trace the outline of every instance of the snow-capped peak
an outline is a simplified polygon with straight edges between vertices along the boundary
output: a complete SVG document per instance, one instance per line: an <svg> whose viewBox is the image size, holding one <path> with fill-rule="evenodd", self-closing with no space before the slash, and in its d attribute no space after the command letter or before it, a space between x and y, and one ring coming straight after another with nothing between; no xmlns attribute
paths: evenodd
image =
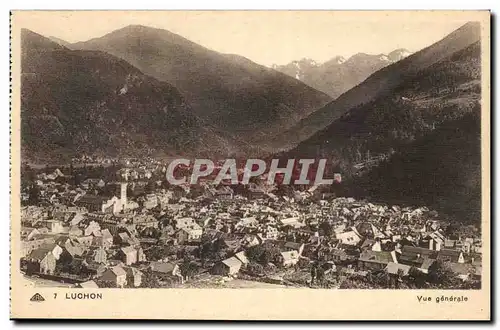
<svg viewBox="0 0 500 330"><path fill-rule="evenodd" d="M379 56L379 60L381 61L385 61L389 62L390 60L388 56L383 54Z"/></svg>
<svg viewBox="0 0 500 330"><path fill-rule="evenodd" d="M335 63L340 64L344 63L347 60L342 56L336 56L333 60Z"/></svg>
<svg viewBox="0 0 500 330"><path fill-rule="evenodd" d="M402 49L397 49L388 54L389 59L394 62L400 61L406 57L410 56L412 53L406 49L400 48Z"/></svg>
<svg viewBox="0 0 500 330"><path fill-rule="evenodd" d="M302 80L309 70L310 69L318 66L317 62L314 60L307 58L303 58L300 60L295 60L290 63L292 65L293 71L289 73L291 75L292 73L294 77L298 80Z"/></svg>

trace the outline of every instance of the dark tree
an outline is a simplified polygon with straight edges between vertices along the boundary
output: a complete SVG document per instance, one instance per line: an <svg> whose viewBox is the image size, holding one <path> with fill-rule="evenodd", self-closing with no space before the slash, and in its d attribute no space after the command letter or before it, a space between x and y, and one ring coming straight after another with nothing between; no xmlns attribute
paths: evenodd
<svg viewBox="0 0 500 330"><path fill-rule="evenodd" d="M328 221L324 221L319 225L320 235L325 236L331 236L333 232L333 228L332 224Z"/></svg>
<svg viewBox="0 0 500 330"><path fill-rule="evenodd" d="M149 271L144 271L143 274L140 287L143 288L159 288L160 286L159 280L158 280L157 276L150 271L148 270Z"/></svg>
<svg viewBox="0 0 500 330"><path fill-rule="evenodd" d="M253 262L252 262L248 264L247 271L252 274L255 275L260 275L264 273L264 268L261 264Z"/></svg>
<svg viewBox="0 0 500 330"><path fill-rule="evenodd" d="M264 244L252 246L247 251L247 255L250 260L260 263L264 265L270 263L274 263L278 262L281 255L280 253L280 249L271 243L264 243Z"/></svg>
<svg viewBox="0 0 500 330"><path fill-rule="evenodd" d="M198 265L192 261L186 260L181 264L180 268L182 276L187 279L191 278L197 274L199 269Z"/></svg>
<svg viewBox="0 0 500 330"><path fill-rule="evenodd" d="M153 180L149 180L145 187L145 193L148 194L155 192L156 188L156 184Z"/></svg>
<svg viewBox="0 0 500 330"><path fill-rule="evenodd" d="M28 197L28 201L30 205L37 205L40 201L40 190L36 184L32 184L29 190Z"/></svg>

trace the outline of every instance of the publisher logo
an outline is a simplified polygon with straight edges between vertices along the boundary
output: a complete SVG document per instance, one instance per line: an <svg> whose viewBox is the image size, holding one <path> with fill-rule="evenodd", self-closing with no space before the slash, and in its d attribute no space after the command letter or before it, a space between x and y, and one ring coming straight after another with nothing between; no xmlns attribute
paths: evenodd
<svg viewBox="0 0 500 330"><path fill-rule="evenodd" d="M30 301L35 302L40 302L45 301L45 300L41 294L37 293L35 294L31 297Z"/></svg>

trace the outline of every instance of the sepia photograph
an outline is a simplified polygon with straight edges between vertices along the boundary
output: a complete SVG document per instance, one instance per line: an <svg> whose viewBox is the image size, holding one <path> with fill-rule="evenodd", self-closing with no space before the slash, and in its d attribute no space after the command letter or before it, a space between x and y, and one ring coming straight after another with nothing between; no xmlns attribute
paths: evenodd
<svg viewBox="0 0 500 330"><path fill-rule="evenodd" d="M12 139L11 296L18 308L12 317L70 315L77 304L86 304L86 315L112 316L92 304L109 304L119 297L139 297L144 293L190 305L189 294L204 294L216 301L228 292L231 298L262 292L287 301L286 295L301 295L301 304L318 294L384 297L389 294L410 295L411 303L426 309L429 320L445 317L431 312L444 307L449 315L489 318L490 262L489 170L490 18L489 11L343 11L12 11L11 15ZM38 307L47 308L49 314L35 314ZM358 302L350 298L344 301L354 307ZM150 314L137 308L137 316ZM257 315L240 310L241 315Z"/></svg>

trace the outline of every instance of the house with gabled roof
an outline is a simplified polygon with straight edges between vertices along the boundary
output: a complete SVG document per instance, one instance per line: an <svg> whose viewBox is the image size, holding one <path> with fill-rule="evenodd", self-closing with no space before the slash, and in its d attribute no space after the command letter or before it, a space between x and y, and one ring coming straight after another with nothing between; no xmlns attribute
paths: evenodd
<svg viewBox="0 0 500 330"><path fill-rule="evenodd" d="M259 222L258 221L255 217L251 216L253 217L248 217L242 218L236 223L236 227L237 229L242 228L256 228Z"/></svg>
<svg viewBox="0 0 500 330"><path fill-rule="evenodd" d="M441 249L437 254L437 260L444 262L458 263L461 264L465 263L463 252L461 251L449 249Z"/></svg>
<svg viewBox="0 0 500 330"><path fill-rule="evenodd" d="M433 271L436 265L436 260L438 251L428 249L424 248L405 245L402 247L401 252L398 256L398 262L406 265L413 266L417 268L424 273L429 273Z"/></svg>
<svg viewBox="0 0 500 330"><path fill-rule="evenodd" d="M92 243L91 247L100 247L106 249L108 249L112 247L113 243L112 237L111 236L111 240L108 240L102 236L97 236L99 237L94 237Z"/></svg>
<svg viewBox="0 0 500 330"><path fill-rule="evenodd" d="M164 262L156 261L150 263L148 268L150 271L161 279L175 279L183 283L183 278L180 267L177 263L173 262Z"/></svg>
<svg viewBox="0 0 500 330"><path fill-rule="evenodd" d="M74 202L77 206L84 207L90 212L116 213L119 213L122 209L121 201L118 197L114 196L110 198L105 196L89 195L84 195Z"/></svg>
<svg viewBox="0 0 500 330"><path fill-rule="evenodd" d="M37 228L29 227L22 227L21 234L22 239L26 240L30 240L33 239L34 236L41 234L41 233Z"/></svg>
<svg viewBox="0 0 500 330"><path fill-rule="evenodd" d="M97 248L93 247L84 253L83 257L85 260L89 262L93 262L105 264L107 261L107 253L105 249L101 247L97 247Z"/></svg>
<svg viewBox="0 0 500 330"><path fill-rule="evenodd" d="M127 283L127 274L125 270L120 266L115 266L109 268L103 273L99 279L100 282L103 282L108 284L114 287L119 287L123 288Z"/></svg>
<svg viewBox="0 0 500 330"><path fill-rule="evenodd" d="M287 218L284 218L278 221L281 226L289 226L296 229L299 228L306 226L303 222L300 221L299 217L291 217Z"/></svg>
<svg viewBox="0 0 500 330"><path fill-rule="evenodd" d="M300 258L298 251L294 250L289 250L291 251L285 251L280 253L281 255L281 261L283 266L286 267L293 266L297 264Z"/></svg>
<svg viewBox="0 0 500 330"><path fill-rule="evenodd" d="M90 221L90 222L84 231L84 236L92 236L90 235L97 236L101 236L100 227L100 226L97 222L93 221Z"/></svg>
<svg viewBox="0 0 500 330"><path fill-rule="evenodd" d="M262 243L262 238L259 236L255 234L245 234L241 241L243 246L247 248L251 247L252 246L258 245Z"/></svg>
<svg viewBox="0 0 500 330"><path fill-rule="evenodd" d="M193 224L185 226L179 229L175 234L176 237L179 244L184 244L196 242L199 242L203 233L203 230L198 224L194 223Z"/></svg>
<svg viewBox="0 0 500 330"><path fill-rule="evenodd" d="M133 247L129 246L125 247L122 247L119 251L120 258L126 265L130 265L134 264L138 262L138 254L137 250Z"/></svg>
<svg viewBox="0 0 500 330"><path fill-rule="evenodd" d="M127 275L126 274L127 279L127 283L135 287L139 287L141 285L143 273L138 269L134 267L123 267Z"/></svg>
<svg viewBox="0 0 500 330"><path fill-rule="evenodd" d="M385 269L390 262L398 263L395 252L380 251L364 250L360 255L358 261L358 268L361 270L381 270Z"/></svg>
<svg viewBox="0 0 500 330"><path fill-rule="evenodd" d="M118 232L115 238L116 240L116 244L127 245L128 245L130 240L130 236L125 232L120 232L119 234Z"/></svg>
<svg viewBox="0 0 500 330"><path fill-rule="evenodd" d="M77 287L81 288L90 289L98 289L99 287L95 281L93 280L88 280L90 281L82 282L77 284Z"/></svg>
<svg viewBox="0 0 500 330"><path fill-rule="evenodd" d="M300 257L302 255L305 245L304 243L293 242L287 241L283 246L284 251L296 251Z"/></svg>
<svg viewBox="0 0 500 330"><path fill-rule="evenodd" d="M47 235L42 234L38 235L35 235L32 240L23 240L21 243L21 256L26 256L34 250L41 247L42 245L46 244L50 244L55 242L55 239L53 235Z"/></svg>
<svg viewBox="0 0 500 330"><path fill-rule="evenodd" d="M400 276L404 277L409 275L411 270L412 266L397 263L391 262L390 261L384 270L388 273L392 275Z"/></svg>
<svg viewBox="0 0 500 330"><path fill-rule="evenodd" d="M78 237L83 236L83 230L79 228L75 225L70 227L68 233L69 237Z"/></svg>
<svg viewBox="0 0 500 330"><path fill-rule="evenodd" d="M42 249L50 250L54 256L56 260L59 260L60 256L63 251L63 248L57 244L55 243L46 243L40 246L41 250Z"/></svg>
<svg viewBox="0 0 500 330"><path fill-rule="evenodd" d="M232 257L224 260L218 263L213 267L212 271L214 274L226 276L232 276L236 275L239 271L243 264L237 257L234 256Z"/></svg>
<svg viewBox="0 0 500 330"><path fill-rule="evenodd" d="M401 254L400 259L403 260L411 260L416 259L420 257L425 257L433 259L436 259L438 252L436 251L425 248L412 246L408 245L404 245L401 249Z"/></svg>
<svg viewBox="0 0 500 330"><path fill-rule="evenodd" d="M173 220L176 229L179 229L193 225L195 222L193 218L189 217L179 217L181 218L176 218Z"/></svg>
<svg viewBox="0 0 500 330"><path fill-rule="evenodd" d="M75 213L73 217L71 218L70 222L70 226L76 226L82 221L85 219L84 215L81 213Z"/></svg>
<svg viewBox="0 0 500 330"><path fill-rule="evenodd" d="M106 244L108 244L112 245L113 243L113 237L109 230L110 229L104 229L102 230L101 231L101 236L106 242Z"/></svg>
<svg viewBox="0 0 500 330"><path fill-rule="evenodd" d="M76 242L72 242L64 245L62 253L60 255L59 262L63 265L68 265L72 263L75 259L83 258L83 257L86 253L87 249L83 245L79 244Z"/></svg>
<svg viewBox="0 0 500 330"><path fill-rule="evenodd" d="M73 257L82 257L87 249L86 247L78 242L73 242L70 244L65 245L63 249L63 253L67 252L67 253Z"/></svg>
<svg viewBox="0 0 500 330"><path fill-rule="evenodd" d="M456 245L456 241L451 239L445 239L444 246L445 249L455 249Z"/></svg>
<svg viewBox="0 0 500 330"><path fill-rule="evenodd" d="M358 233L353 230L349 231L348 231L340 233L336 233L336 239L340 240L342 244L354 246L358 245L361 241L361 237Z"/></svg>
<svg viewBox="0 0 500 330"><path fill-rule="evenodd" d="M55 270L56 266L56 259L52 253L50 249L44 248L37 248L30 253L25 259L27 262L27 273L29 274L34 273L53 274Z"/></svg>
<svg viewBox="0 0 500 330"><path fill-rule="evenodd" d="M102 263L100 263L90 260L86 259L88 260L83 260L82 264L85 268L87 273L92 276L94 277L98 277L102 275L106 270L106 265Z"/></svg>
<svg viewBox="0 0 500 330"><path fill-rule="evenodd" d="M438 251L444 248L445 242L445 237L438 231L433 231L435 232L424 233L421 238L419 242L419 246L433 250Z"/></svg>
<svg viewBox="0 0 500 330"><path fill-rule="evenodd" d="M94 237L95 236L79 236L81 237L76 237L75 240L80 244L86 247L90 247L92 244Z"/></svg>
<svg viewBox="0 0 500 330"><path fill-rule="evenodd" d="M245 251L241 251L237 253L236 252L235 257L239 260L240 260L243 265L247 265L249 262L248 258L247 257Z"/></svg>
<svg viewBox="0 0 500 330"><path fill-rule="evenodd" d="M423 258L421 263L417 263L417 269L422 272L426 274L429 274L434 272L437 266L437 263L435 259L425 258Z"/></svg>

